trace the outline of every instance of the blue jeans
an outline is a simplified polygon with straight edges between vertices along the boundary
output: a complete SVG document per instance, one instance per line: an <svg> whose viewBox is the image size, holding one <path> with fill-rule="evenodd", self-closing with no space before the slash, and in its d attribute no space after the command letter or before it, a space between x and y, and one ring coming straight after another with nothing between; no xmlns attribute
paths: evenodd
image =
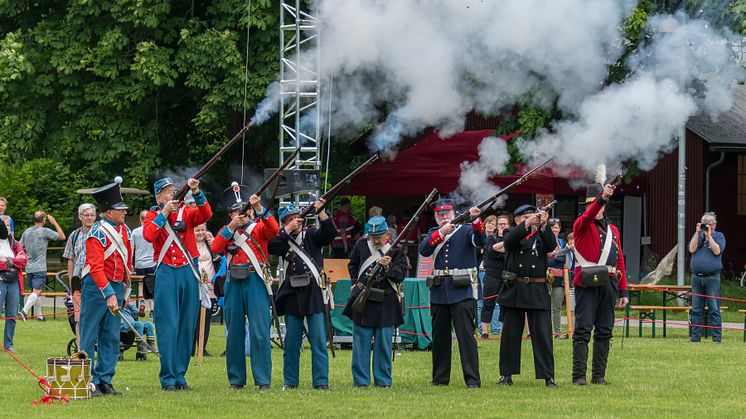
<svg viewBox="0 0 746 419"><path fill-rule="evenodd" d="M154 337L154 327L152 323L146 322L135 321L131 323L133 327L142 337ZM130 331L129 327L122 322L120 326L120 332L125 332L125 333Z"/></svg>
<svg viewBox="0 0 746 419"><path fill-rule="evenodd" d="M485 271L479 271L478 274L479 289L478 296L479 297L476 302L476 311L477 315L475 317L475 325L481 336L480 314L482 310L484 302L483 285L483 280L485 275Z"/></svg>
<svg viewBox="0 0 746 419"><path fill-rule="evenodd" d="M16 320L20 299L20 290L18 282L8 283L0 280L0 309L4 308L6 318L4 332L4 341L3 345L8 349L13 349L13 340L16 324Z"/></svg>
<svg viewBox="0 0 746 419"><path fill-rule="evenodd" d="M711 328L713 341L717 342L721 341L721 337L722 331L721 326L720 301L720 273L712 275L702 276L696 274L692 275L692 300L691 323L695 325L703 325L703 318L705 303L708 309L708 325L714 327ZM691 339L695 342L700 340L702 328L697 326L692 327ZM711 297L698 296L694 294L706 295Z"/></svg>

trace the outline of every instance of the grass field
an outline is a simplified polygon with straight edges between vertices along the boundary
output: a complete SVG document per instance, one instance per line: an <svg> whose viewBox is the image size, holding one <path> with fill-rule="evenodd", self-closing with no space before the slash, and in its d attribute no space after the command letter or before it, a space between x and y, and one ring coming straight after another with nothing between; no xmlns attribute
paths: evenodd
<svg viewBox="0 0 746 419"><path fill-rule="evenodd" d="M310 388L310 351L303 352L301 362L301 389L282 392L282 352L273 348L273 382L271 391L260 393L252 386L238 392L228 389L224 358L208 357L200 368L194 360L186 377L194 392L164 393L157 380L159 367L157 357L151 355L146 362L134 362L134 348L127 352L125 361L118 364L114 385L125 397L74 401L67 405L30 406L42 394L33 378L5 353L0 353L0 409L3 417L160 417L348 417L371 416L443 417L450 416L479 417L509 416L526 417L546 416L559 417L678 417L682 416L741 417L746 413L746 402L741 394L746 382L746 344L741 342L741 332L725 331L722 345L706 341L696 344L687 342L686 330L670 330L668 339L632 338L621 340L621 329L617 328L607 376L612 386L575 387L570 384L571 362L571 343L567 340L555 341L557 389L545 389L543 381L533 379L530 342L525 341L523 347L523 375L514 377L515 385L508 388L497 388L499 347L498 340L479 341L482 389L466 390L461 374L458 353L454 351L451 386L447 387L430 387L430 352L403 351L394 364L394 387L390 389L357 389L352 386L349 351L337 351L337 357L330 360L330 392L320 392ZM16 334L16 355L38 373L43 373L45 357L62 356L71 334L66 320L19 323ZM214 327L207 350L218 355L225 348L222 327Z"/></svg>

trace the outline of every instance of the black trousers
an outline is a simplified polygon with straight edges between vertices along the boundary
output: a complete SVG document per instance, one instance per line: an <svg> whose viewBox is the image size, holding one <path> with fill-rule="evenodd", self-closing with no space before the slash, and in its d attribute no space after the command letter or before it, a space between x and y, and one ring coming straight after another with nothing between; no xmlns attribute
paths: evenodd
<svg viewBox="0 0 746 419"><path fill-rule="evenodd" d="M554 378L554 365L551 318L550 310L530 310L501 306L501 312L504 316L500 349L500 360L499 364L501 376L520 374L521 350L522 337L526 316L528 319L528 323L531 334L535 371L535 378L540 379Z"/></svg>
<svg viewBox="0 0 746 419"><path fill-rule="evenodd" d="M588 343L591 335L591 331L595 329L594 334L594 340L599 341L607 341L611 339L615 321L614 312L614 306L616 302L616 292L612 286L587 288L576 286L575 291L576 306L575 309L575 327L573 337L573 341Z"/></svg>
<svg viewBox="0 0 746 419"><path fill-rule="evenodd" d="M476 339L474 335L475 305L471 298L457 303L448 305L442 304L431 304L432 322L432 382L436 384L447 385L450 379L452 348L451 329L455 329L457 338L463 375L466 385L481 385Z"/></svg>

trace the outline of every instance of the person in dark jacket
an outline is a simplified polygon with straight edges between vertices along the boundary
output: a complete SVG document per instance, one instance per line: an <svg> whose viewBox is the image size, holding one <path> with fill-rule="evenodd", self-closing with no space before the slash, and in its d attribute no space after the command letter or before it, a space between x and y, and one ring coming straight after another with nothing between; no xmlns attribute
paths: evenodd
<svg viewBox="0 0 746 419"><path fill-rule="evenodd" d="M473 222L469 224L459 225L450 224L455 217L453 200L441 199L435 203L435 218L440 226L430 230L418 248L421 256L432 256L434 269L431 284L430 300L432 319L432 385L448 385L450 380L451 352L451 330L454 328L457 338L464 380L468 388L477 388L481 386L474 322L476 313L475 301L478 297L477 267L476 260L477 249L482 248L485 243L484 224L479 216L480 210L476 206L468 210Z"/></svg>
<svg viewBox="0 0 746 419"><path fill-rule="evenodd" d="M512 375L520 374L520 359L522 334L526 318L531 332L536 379L544 379L547 387L556 387L554 379L554 365L550 311L550 293L546 278L547 264L547 254L555 250L556 242L553 232L546 227L547 213L529 205L522 205L514 211L516 226L505 233L503 244L506 251L506 261L503 277L503 281L498 300L504 315L500 355L500 379L498 385L513 385Z"/></svg>
<svg viewBox="0 0 746 419"><path fill-rule="evenodd" d="M392 341L394 328L403 323L399 284L404 281L407 269L407 263L404 254L397 249L386 254L390 248L388 228L385 218L381 216L373 216L366 222L367 235L357 241L352 251L348 267L353 286L343 314L353 320L353 338L352 371L354 386L365 387L370 384L370 371L371 339L374 339L373 350L373 369L374 385L381 387L392 387ZM353 303L365 288L369 280L373 280L371 292L362 313L353 310ZM369 274L376 264L382 265L381 274L371 279Z"/></svg>
<svg viewBox="0 0 746 419"><path fill-rule="evenodd" d="M485 275L483 283L484 303L481 314L482 330L482 338L488 338L488 330L491 329L492 334L497 336L500 335L502 326L499 320L500 308L497 302L497 297L501 283L501 277L505 261L505 257L504 248L500 244L503 240L503 234L508 229L510 221L508 215L499 215L496 220L496 229L493 234L488 235L484 249L484 256L483 261L485 269Z"/></svg>
<svg viewBox="0 0 746 419"><path fill-rule="evenodd" d="M270 240L268 246L269 253L283 258L285 278L278 292L275 302L279 316L285 316L286 332L283 359L284 389L296 389L299 384L299 371L300 353L304 330L304 318L308 327L307 331L312 353L312 384L315 389L328 390L328 354L326 348L326 334L325 305L328 301L329 295L324 283L322 248L332 242L337 232L332 220L323 209L325 202L322 198L313 203L318 212L319 226L303 227L304 221L299 215L299 211L292 205L280 208L278 214L282 226L277 237Z"/></svg>

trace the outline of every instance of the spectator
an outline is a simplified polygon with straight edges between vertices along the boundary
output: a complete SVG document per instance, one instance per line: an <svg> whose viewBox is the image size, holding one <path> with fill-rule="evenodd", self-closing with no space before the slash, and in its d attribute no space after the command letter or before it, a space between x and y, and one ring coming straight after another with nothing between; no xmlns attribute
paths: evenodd
<svg viewBox="0 0 746 419"><path fill-rule="evenodd" d="M497 296L502 282L501 277L505 262L505 254L504 247L502 243L503 237L510 225L510 219L508 215L503 214L496 218L496 228L487 238L484 250L485 251L483 261L485 269L483 288L485 298L482 310L480 314L482 325L482 338L488 338L488 330L490 330L494 336L500 336L502 325L499 319L500 313L500 307L497 303Z"/></svg>
<svg viewBox="0 0 746 419"><path fill-rule="evenodd" d="M351 208L351 202L347 197L340 199L340 204L333 220L338 230L338 234L332 242L332 252L334 258L348 258L349 252L351 248L355 243L355 237L359 228L358 222L352 217Z"/></svg>
<svg viewBox="0 0 746 419"><path fill-rule="evenodd" d="M567 240L566 249L566 253L565 266L568 270L570 288L569 291L571 316L573 323L573 329L574 331L575 308L575 289L573 285L575 265L576 264L574 252L574 235L572 232L567 234L566 238Z"/></svg>
<svg viewBox="0 0 746 419"><path fill-rule="evenodd" d="M696 225L696 231L689 244L689 252L693 254L690 261L690 269L692 273L692 305L691 318L692 324L690 342L700 342L701 326L703 322L704 306L707 305L709 318L709 323L712 327L712 340L717 343L721 342L722 331L721 326L720 303L720 272L722 268L722 254L726 245L726 240L723 234L716 230L717 220L714 212L706 212L701 219L701 223Z"/></svg>
<svg viewBox="0 0 746 419"><path fill-rule="evenodd" d="M222 256L214 254L210 247L213 240L213 235L207 230L207 226L204 223L194 228L195 237L199 254L198 260L200 272L207 275L208 294L211 301L211 308L207 311L204 332L204 342L205 348L203 352L203 356L212 356L206 349L210 331L210 321L217 308L217 297L214 290L214 285L216 273L220 271L223 260ZM198 320L194 343L192 351L192 357L196 352L197 345L199 338L199 318Z"/></svg>
<svg viewBox="0 0 746 419"><path fill-rule="evenodd" d="M32 292L27 299L25 304L20 313L24 321L28 317L28 313L31 308L35 306L35 312L37 316L37 320L44 321L42 314L41 303L41 292L46 280L47 268L47 263L46 259L47 255L48 242L52 240L65 240L66 237L63 231L53 216L47 214L43 211L36 211L34 214L34 226L25 230L20 240L22 247L26 250L28 257L28 262L26 268L27 278L31 281ZM44 227L48 220L55 228L56 232L48 228Z"/></svg>
<svg viewBox="0 0 746 419"><path fill-rule="evenodd" d="M21 271L26 266L27 258L22 246L10 235L10 217L2 214L0 225L0 309L4 309L6 319L5 323L3 344L6 349L13 353L15 352L13 340L16 323L17 310L19 305L21 289L20 285Z"/></svg>
<svg viewBox="0 0 746 419"><path fill-rule="evenodd" d="M548 220L548 224L554 235L557 246L553 252L548 254L548 277L552 277L551 290L551 308L554 339L566 338L569 336L561 334L561 309L564 298L564 274L563 269L565 265L567 249L565 240L559 236L561 229L561 221L557 218L552 218Z"/></svg>
<svg viewBox="0 0 746 419"><path fill-rule="evenodd" d="M76 337L79 342L79 325L82 283L82 271L86 261L85 252L85 239L91 227L94 223L96 219L96 209L94 205L89 203L84 203L79 206L78 211L78 217L81 222L81 227L73 231L68 239L62 256L68 260L67 267L70 286L71 296L74 308L74 318L76 325Z"/></svg>
<svg viewBox="0 0 746 419"><path fill-rule="evenodd" d="M144 276L140 286L140 293L143 297L148 310L150 311L150 318L154 318L154 307L153 303L154 295L156 262L155 262L153 245L144 239L143 234L143 227L148 211L144 210L139 213L140 227L134 229L131 234L134 257L135 274ZM145 308L140 308L143 313Z"/></svg>
<svg viewBox="0 0 746 419"><path fill-rule="evenodd" d="M396 240L398 236L397 225L397 219L395 215L392 214L387 217L387 223L389 226L389 233L390 239L392 242Z"/></svg>
<svg viewBox="0 0 746 419"><path fill-rule="evenodd" d="M0 217L5 216L5 213L7 209L7 199L4 197L0 197ZM8 216L8 218L10 221L10 228L9 233L12 237L14 234L14 222L12 218Z"/></svg>
<svg viewBox="0 0 746 419"><path fill-rule="evenodd" d="M481 338L487 338L485 330L484 325L480 326L481 314L483 310L484 298L484 281L485 271L484 258L487 247L486 242L484 247L477 250L478 279L479 285L479 297L476 303L476 311L475 320L477 329L481 331ZM485 234L487 238L496 231L496 226L497 218L493 214L484 219Z"/></svg>
<svg viewBox="0 0 746 419"><path fill-rule="evenodd" d="M139 308L132 302L125 304L125 307L121 311L122 316L125 318L142 337L146 338L147 342L151 347L155 348L154 325L150 322L142 322L137 320L139 315ZM138 341L137 352L143 354L151 353L152 352L147 345L142 341ZM123 319L120 322L120 333L128 333L131 331Z"/></svg>

